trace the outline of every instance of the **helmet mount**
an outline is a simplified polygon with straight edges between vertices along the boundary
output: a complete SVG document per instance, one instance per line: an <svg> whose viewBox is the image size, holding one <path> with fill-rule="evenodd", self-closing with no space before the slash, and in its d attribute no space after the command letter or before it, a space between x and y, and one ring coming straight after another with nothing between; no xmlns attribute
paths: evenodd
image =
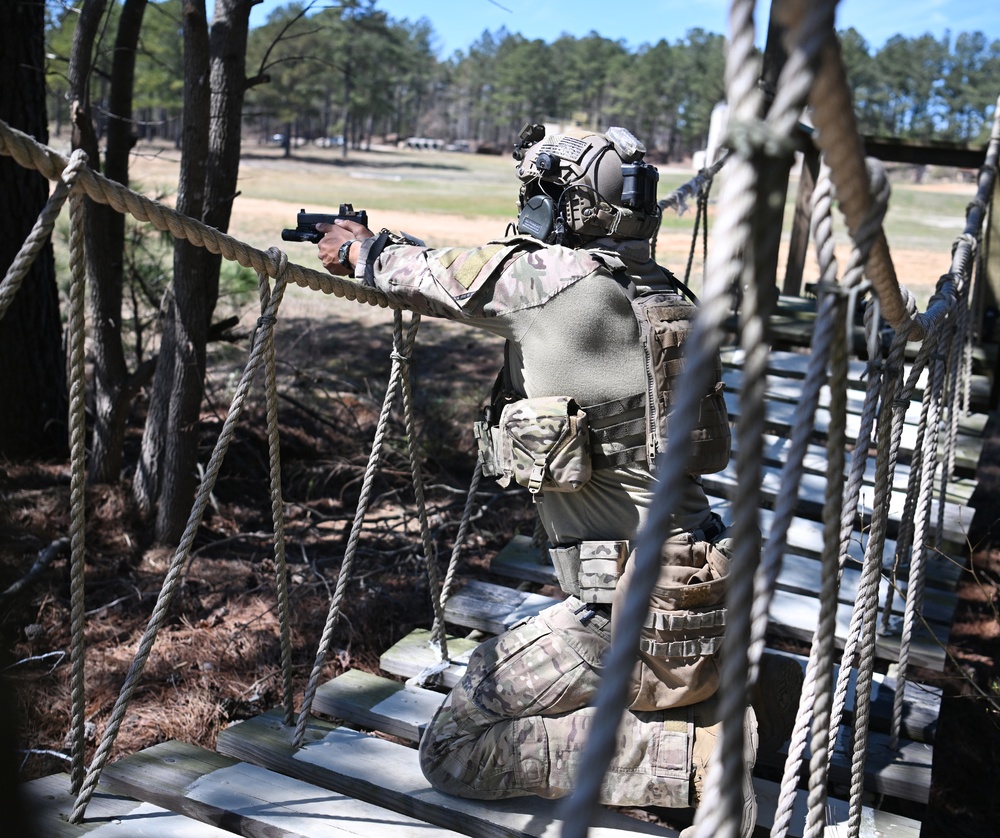
<svg viewBox="0 0 1000 838"><path fill-rule="evenodd" d="M543 126L529 123L520 133L513 155L519 162L517 172L522 184L519 197L518 231L550 243L579 243L605 236L621 239L646 239L652 235L659 223L660 209L656 200L657 169L642 160L646 148L625 128L613 127L605 134L578 129L546 138Z"/></svg>

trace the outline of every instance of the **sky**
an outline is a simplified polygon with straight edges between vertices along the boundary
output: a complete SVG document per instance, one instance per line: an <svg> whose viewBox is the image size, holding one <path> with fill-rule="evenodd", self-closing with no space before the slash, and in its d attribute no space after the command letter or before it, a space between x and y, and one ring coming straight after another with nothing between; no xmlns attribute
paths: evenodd
<svg viewBox="0 0 1000 838"><path fill-rule="evenodd" d="M437 34L438 57L447 58L456 50L464 51L487 30L494 32L504 26L509 32L549 42L566 33L580 38L593 31L612 40L623 39L630 49L665 39L670 43L682 38L693 27L728 36L728 0L642 0L634 6L619 7L604 0L377 0L376 6L397 20L427 18ZM917 37L928 32L939 39L946 33L982 31L990 41L1000 39L1000 3L995 0L840 0L835 26L839 29L855 28L875 50L893 36ZM251 26L260 26L274 9L287 4L287 0L265 0L251 12ZM757 2L757 41L763 45L770 2Z"/></svg>

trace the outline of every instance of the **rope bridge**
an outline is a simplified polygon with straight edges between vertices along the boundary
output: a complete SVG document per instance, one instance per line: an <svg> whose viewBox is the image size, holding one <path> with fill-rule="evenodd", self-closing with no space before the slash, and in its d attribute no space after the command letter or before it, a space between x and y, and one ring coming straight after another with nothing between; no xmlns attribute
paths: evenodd
<svg viewBox="0 0 1000 838"><path fill-rule="evenodd" d="M756 570L731 574L727 653L722 662L722 740L695 823L698 836L734 836L742 807L742 719L748 691L757 677L775 582L781 567L821 388L831 390L820 602L800 707L787 757L772 835L787 836L804 754L809 747L807 836L823 834L830 757L855 663L858 671L849 832L859 834L880 582L889 504L906 408L925 374L917 444L912 457L896 561L910 567L890 740L898 742L911 637L919 620L928 553L942 539L943 511L932 521L931 502L940 473L941 496L954 469L958 420L969 404L974 282L984 270L981 241L997 174L1000 145L1000 106L964 233L955 242L951 264L924 313L896 278L882 226L889 190L883 170L863 157L832 27L834 3L788 3L789 58L765 116L754 57L753 3L735 0L731 16L733 30L726 71L731 118L727 177L706 266L703 298L671 427L672 439L687 440L698 412L698 395L725 338L731 287L744 288L739 327L743 357L732 524L736 533L756 533L763 455L765 381L769 351L760 271L768 256L752 246L754 213L774 190L767 163L790 161L792 132L803 107L811 107L824 162L813 197L811 228L821 274L808 374L798 404L769 539L758 558L754 538L735 538L734 566ZM440 667L449 664L443 614L481 473L476 469L456 542L443 581L429 529L415 444L409 362L421 318L394 310L392 365L350 536L298 717L294 712L279 458L274 326L288 282L353 301L387 308L382 292L292 263L278 250L259 251L99 175L78 151L67 159L0 121L0 151L57 183L51 196L0 287L1 318L68 199L71 208L71 277L69 311L71 481L72 715L72 822L85 814L176 588L256 371L264 365L278 609L281 620L284 722L301 745L353 563L392 404L402 394L412 476L435 615L431 636ZM84 195L258 272L261 313L246 365L149 622L91 764L84 765L83 625L84 553ZM594 816L599 787L614 747L614 734L670 511L678 503L688 452L670 447L647 529L638 537L635 580L621 609L623 642L612 647L598 699L598 725L588 743L588 770L565 808L564 837L583 838ZM854 521L858 517L862 480L870 451L877 450L875 496L860 586L837 679L834 683L834 625L838 591ZM848 463L846 417L848 363L855 309L864 301L868 361L862 420ZM834 258L832 227L834 193L847 222L854 249L842 271ZM890 348L883 352L880 328L882 318L894 329ZM904 350L917 340L920 350L906 371Z"/></svg>

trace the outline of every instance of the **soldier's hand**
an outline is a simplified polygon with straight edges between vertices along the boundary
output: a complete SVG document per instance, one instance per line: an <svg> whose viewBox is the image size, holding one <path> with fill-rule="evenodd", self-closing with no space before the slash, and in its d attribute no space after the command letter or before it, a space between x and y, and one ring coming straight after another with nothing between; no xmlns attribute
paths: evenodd
<svg viewBox="0 0 1000 838"><path fill-rule="evenodd" d="M333 275L343 276L352 274L360 252L360 241L374 236L373 232L363 225L357 222L338 219L334 224L318 223L315 228L324 235L318 244L319 258L324 267ZM342 264L340 260L340 249L345 242L353 242L347 253L347 265Z"/></svg>

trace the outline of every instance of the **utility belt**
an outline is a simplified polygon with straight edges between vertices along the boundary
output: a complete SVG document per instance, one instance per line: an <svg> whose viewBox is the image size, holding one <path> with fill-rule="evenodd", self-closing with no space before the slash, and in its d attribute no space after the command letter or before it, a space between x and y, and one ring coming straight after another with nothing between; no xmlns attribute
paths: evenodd
<svg viewBox="0 0 1000 838"><path fill-rule="evenodd" d="M583 603L600 604L613 604L619 580L633 554L630 540L589 540L562 546L549 546L548 551L562 589L579 598ZM714 512L702 528L670 537L664 544L663 553L676 552L677 548L685 549L695 544L707 543L714 544L728 529L722 518ZM696 603L687 601L693 597L681 590L673 594L679 607L687 607Z"/></svg>

